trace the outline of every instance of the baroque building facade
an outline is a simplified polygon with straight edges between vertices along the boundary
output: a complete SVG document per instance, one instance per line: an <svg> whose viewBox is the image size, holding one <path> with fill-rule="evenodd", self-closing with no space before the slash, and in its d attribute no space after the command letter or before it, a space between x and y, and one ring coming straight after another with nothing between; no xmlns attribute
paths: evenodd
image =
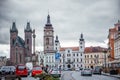
<svg viewBox="0 0 120 80"><path fill-rule="evenodd" d="M16 26L16 24L17 23L13 22L12 27L10 30L10 61L12 65L23 64L24 64L28 61L31 61L32 51L32 30L30 26L30 24L31 23L27 22L27 25L25 29L24 30L25 36L25 40L22 39L18 34L18 30Z"/></svg>
<svg viewBox="0 0 120 80"><path fill-rule="evenodd" d="M98 46L94 47L90 46L92 47L86 47L85 50L85 55L84 53L85 57L85 68L92 68L92 69L96 67L97 66L104 66L106 64L107 66L108 62L108 56L107 58L108 54L107 52L105 55L104 51L108 49Z"/></svg>

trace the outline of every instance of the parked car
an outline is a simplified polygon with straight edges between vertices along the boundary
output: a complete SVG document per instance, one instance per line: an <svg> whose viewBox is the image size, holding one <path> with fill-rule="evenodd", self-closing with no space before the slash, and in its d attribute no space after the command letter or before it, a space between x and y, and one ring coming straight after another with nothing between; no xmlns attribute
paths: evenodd
<svg viewBox="0 0 120 80"><path fill-rule="evenodd" d="M92 70L90 69L83 69L81 72L81 76L92 76Z"/></svg>
<svg viewBox="0 0 120 80"><path fill-rule="evenodd" d="M11 74L15 74L15 66L2 66L0 70L0 74L3 75Z"/></svg>
<svg viewBox="0 0 120 80"><path fill-rule="evenodd" d="M102 70L102 68L98 66L96 66L93 70L93 74L101 74Z"/></svg>
<svg viewBox="0 0 120 80"><path fill-rule="evenodd" d="M44 73L43 72L42 68L39 66L34 66L32 70L32 71L31 75L34 76L40 74Z"/></svg>
<svg viewBox="0 0 120 80"><path fill-rule="evenodd" d="M49 72L49 74L50 74L54 77L61 77L61 71L59 69L53 68L55 69L51 69Z"/></svg>
<svg viewBox="0 0 120 80"><path fill-rule="evenodd" d="M28 74L28 69L27 68L24 64L20 64L16 66L16 75L19 76L26 76L27 78Z"/></svg>

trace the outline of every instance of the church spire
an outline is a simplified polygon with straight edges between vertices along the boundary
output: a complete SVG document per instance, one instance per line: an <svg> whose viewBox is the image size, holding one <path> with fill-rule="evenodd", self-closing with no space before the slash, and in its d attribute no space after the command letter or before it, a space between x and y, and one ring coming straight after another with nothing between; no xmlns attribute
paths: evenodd
<svg viewBox="0 0 120 80"><path fill-rule="evenodd" d="M83 40L83 34L81 32L81 37Z"/></svg>
<svg viewBox="0 0 120 80"><path fill-rule="evenodd" d="M52 26L50 19L50 15L48 13L47 20L46 26Z"/></svg>
<svg viewBox="0 0 120 80"><path fill-rule="evenodd" d="M30 22L27 22L27 25L25 31L28 32L32 32L31 28L30 27Z"/></svg>
<svg viewBox="0 0 120 80"><path fill-rule="evenodd" d="M59 42L58 37L56 34L56 38L55 42Z"/></svg>
<svg viewBox="0 0 120 80"><path fill-rule="evenodd" d="M84 41L82 32L80 36L80 41Z"/></svg>
<svg viewBox="0 0 120 80"><path fill-rule="evenodd" d="M47 20L47 24L50 24L50 15L48 13Z"/></svg>
<svg viewBox="0 0 120 80"><path fill-rule="evenodd" d="M10 29L10 32L17 32L18 34L18 30L17 30L15 22L13 22L12 25L12 29Z"/></svg>

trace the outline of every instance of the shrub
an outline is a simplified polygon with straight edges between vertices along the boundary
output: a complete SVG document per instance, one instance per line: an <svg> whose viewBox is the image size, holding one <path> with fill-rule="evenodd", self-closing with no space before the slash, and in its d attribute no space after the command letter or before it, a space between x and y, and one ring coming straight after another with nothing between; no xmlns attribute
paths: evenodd
<svg viewBox="0 0 120 80"><path fill-rule="evenodd" d="M36 75L35 78L37 78L37 77L41 79L39 80L61 80L59 78L55 78L50 75L51 74L44 73L42 74Z"/></svg>

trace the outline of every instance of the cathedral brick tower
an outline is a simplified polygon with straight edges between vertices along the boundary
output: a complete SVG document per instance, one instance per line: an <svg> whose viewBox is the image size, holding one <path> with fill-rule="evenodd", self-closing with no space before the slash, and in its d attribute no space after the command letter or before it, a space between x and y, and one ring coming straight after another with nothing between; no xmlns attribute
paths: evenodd
<svg viewBox="0 0 120 80"><path fill-rule="evenodd" d="M55 52L54 47L54 31L52 25L50 21L50 15L48 14L47 18L47 22L44 28L44 51L45 55L47 53L54 53Z"/></svg>
<svg viewBox="0 0 120 80"><path fill-rule="evenodd" d="M27 62L31 61L32 51L32 30L30 26L30 22L27 22L27 25L24 31L25 35L25 53L26 59L25 57L26 61Z"/></svg>

